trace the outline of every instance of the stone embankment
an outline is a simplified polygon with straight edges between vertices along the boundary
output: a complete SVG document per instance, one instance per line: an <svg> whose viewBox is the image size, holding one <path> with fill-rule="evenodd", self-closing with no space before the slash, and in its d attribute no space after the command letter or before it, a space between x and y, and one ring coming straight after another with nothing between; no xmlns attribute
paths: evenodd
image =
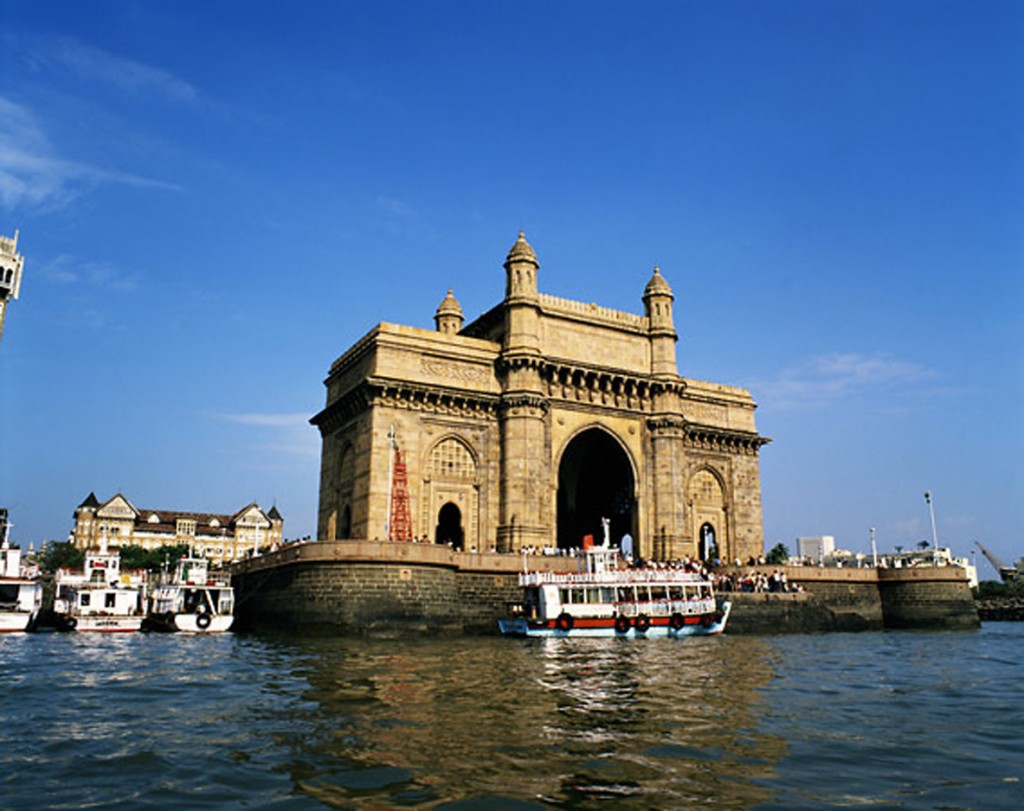
<svg viewBox="0 0 1024 811"><path fill-rule="evenodd" d="M525 561L517 555L456 552L438 545L360 541L333 541L294 545L232 566L236 597L236 627L241 630L270 628L329 633L356 633L381 630L495 633L497 621L521 597L516 578ZM727 592L720 595L734 601L728 632L754 634L908 628L970 629L979 627L979 617L963 569L948 567L894 570L778 567L800 591L776 593ZM576 569L576 559L556 556L529 556L525 564L532 570L563 571ZM777 566L725 568L722 573L744 576L759 568L769 575Z"/></svg>
<svg viewBox="0 0 1024 811"><path fill-rule="evenodd" d="M979 616L982 621L1024 621L1024 596L1010 596L1006 597L995 597L976 600L976 604Z"/></svg>

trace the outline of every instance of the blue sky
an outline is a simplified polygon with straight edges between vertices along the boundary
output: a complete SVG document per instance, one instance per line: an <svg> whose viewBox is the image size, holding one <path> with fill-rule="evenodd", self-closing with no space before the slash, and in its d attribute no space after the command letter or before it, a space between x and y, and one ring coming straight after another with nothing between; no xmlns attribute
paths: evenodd
<svg viewBox="0 0 1024 811"><path fill-rule="evenodd" d="M831 533L842 547L866 550L872 525L883 550L931 537L924 490L933 492L940 542L965 555L977 538L1009 560L1024 554L1024 359L1024 239L1024 5L1011 2L551 2L3 2L0 6L0 233L19 231L25 267L20 300L11 305L0 349L0 502L11 508L13 538L23 544L67 537L73 509L92 490L103 500L121 490L139 507L230 512L252 501L279 506L289 537L315 534L320 440L306 420L324 404L323 379L333 359L380 320L426 327L449 286L470 319L497 303L504 291L502 260L521 228L539 254L542 291L634 312L655 263L675 290L680 373L749 387L759 403L758 428L774 440L761 454L766 544Z"/></svg>

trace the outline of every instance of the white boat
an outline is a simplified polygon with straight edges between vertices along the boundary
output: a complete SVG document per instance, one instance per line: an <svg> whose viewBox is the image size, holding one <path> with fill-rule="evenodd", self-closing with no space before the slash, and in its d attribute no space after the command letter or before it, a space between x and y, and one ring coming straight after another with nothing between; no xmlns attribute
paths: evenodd
<svg viewBox="0 0 1024 811"><path fill-rule="evenodd" d="M23 576L21 569L21 552L20 548L10 546L5 538L0 546L0 632L23 632L33 629L42 603L42 585L39 581Z"/></svg>
<svg viewBox="0 0 1024 811"><path fill-rule="evenodd" d="M700 574L683 568L629 567L621 565L617 550L606 545L584 549L580 571L567 573L525 571L518 578L523 591L523 602L512 606L511 617L499 620L499 629L503 635L525 637L558 637L575 636L598 637L678 637L721 634L725 629L731 608L731 602L717 603L711 582Z"/></svg>
<svg viewBox="0 0 1024 811"><path fill-rule="evenodd" d="M99 550L86 550L82 572L61 569L57 572L54 611L58 618L57 627L62 630L76 630L82 632L132 632L140 630L144 614L143 609L146 584L146 571L121 571L120 566L120 554L118 550L108 550L104 541Z"/></svg>
<svg viewBox="0 0 1024 811"><path fill-rule="evenodd" d="M203 633L215 633L228 631L233 623L234 593L226 575L210 573L208 561L202 558L184 557L179 560L172 581L158 586L153 593L150 610L143 626L145 630Z"/></svg>

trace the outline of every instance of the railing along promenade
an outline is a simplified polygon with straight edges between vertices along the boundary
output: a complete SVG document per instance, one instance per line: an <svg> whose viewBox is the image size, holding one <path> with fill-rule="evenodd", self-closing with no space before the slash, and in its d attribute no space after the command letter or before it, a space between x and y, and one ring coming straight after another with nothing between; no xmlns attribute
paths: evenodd
<svg viewBox="0 0 1024 811"><path fill-rule="evenodd" d="M252 573L294 564L331 563L382 563L435 566L464 571L518 574L527 569L531 572L569 574L578 573L582 580L592 576L579 571L584 559L578 556L456 551L445 545L416 542L393 542L374 540L303 541L286 545L277 550L231 564L230 569L235 574ZM889 581L961 582L966 580L966 570L955 566L887 568L851 568L754 564L717 566L713 574L743 577L752 574L784 573L790 583L811 586L816 583L878 584ZM671 575L693 575L682 570L650 569L650 580L664 580ZM628 575L636 579L638 569Z"/></svg>
<svg viewBox="0 0 1024 811"><path fill-rule="evenodd" d="M524 556L529 571L576 572L582 559L568 556L530 554L456 551L445 545L416 542L393 542L373 540L340 540L303 542L286 545L277 550L230 564L232 574L248 574L298 564L363 563L372 564L419 565L442 567L463 571L502 574L515 574L523 572Z"/></svg>

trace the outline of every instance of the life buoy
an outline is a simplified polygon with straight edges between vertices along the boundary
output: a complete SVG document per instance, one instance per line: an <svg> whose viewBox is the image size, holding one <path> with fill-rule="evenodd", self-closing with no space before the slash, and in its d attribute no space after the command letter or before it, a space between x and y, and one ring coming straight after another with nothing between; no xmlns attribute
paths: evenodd
<svg viewBox="0 0 1024 811"><path fill-rule="evenodd" d="M639 614L634 621L634 627L637 633L645 633L651 627L651 621L649 617L643 614Z"/></svg>
<svg viewBox="0 0 1024 811"><path fill-rule="evenodd" d="M78 621L77 623L77 618L73 617L68 617L66 621L66 625L69 630L75 630L77 627Z"/></svg>
<svg viewBox="0 0 1024 811"><path fill-rule="evenodd" d="M675 631L681 630L685 624L685 617L680 613L676 612L671 615L669 622L670 628Z"/></svg>
<svg viewBox="0 0 1024 811"><path fill-rule="evenodd" d="M628 617L621 614L615 617L614 625L615 631L620 634L628 633L630 626L630 621Z"/></svg>
<svg viewBox="0 0 1024 811"><path fill-rule="evenodd" d="M210 626L211 622L211 616L207 613L203 612L196 615L196 624L199 629L204 630Z"/></svg>
<svg viewBox="0 0 1024 811"><path fill-rule="evenodd" d="M709 628L713 625L714 621L713 615L706 614L701 616L701 626L705 628Z"/></svg>
<svg viewBox="0 0 1024 811"><path fill-rule="evenodd" d="M574 618L566 612L562 612L556 619L555 623L556 629L563 632L570 632L574 626Z"/></svg>

